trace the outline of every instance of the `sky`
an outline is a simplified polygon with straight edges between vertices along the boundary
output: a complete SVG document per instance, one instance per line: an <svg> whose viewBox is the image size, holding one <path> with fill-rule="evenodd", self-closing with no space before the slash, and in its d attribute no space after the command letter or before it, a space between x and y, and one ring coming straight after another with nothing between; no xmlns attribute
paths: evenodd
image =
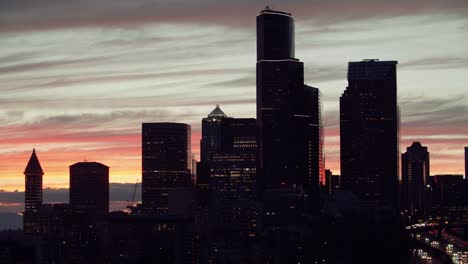
<svg viewBox="0 0 468 264"><path fill-rule="evenodd" d="M468 146L468 2L464 0L354 0L310 0L266 1L176 0L170 1L130 0L3 0L0 6L0 190L24 190L23 171L34 147L44 170L44 187L65 189L68 185L68 166L81 160L97 161L110 166L111 182L134 183L141 175L141 122L185 122L192 126L192 151L198 155L201 121L218 103L227 115L234 117L255 117L256 16L267 3L274 9L291 12L296 22L296 57L305 63L305 83L320 89L322 93L325 136L326 167L339 175L339 98L346 86L347 62L365 59L398 60L398 93L401 112L401 151L415 141L419 141L430 150L431 174L463 173L463 146Z"/></svg>

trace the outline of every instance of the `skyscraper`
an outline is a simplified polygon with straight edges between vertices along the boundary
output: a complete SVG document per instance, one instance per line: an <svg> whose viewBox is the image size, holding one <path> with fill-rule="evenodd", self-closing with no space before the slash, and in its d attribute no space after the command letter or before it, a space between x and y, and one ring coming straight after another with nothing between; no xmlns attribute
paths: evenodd
<svg viewBox="0 0 468 264"><path fill-rule="evenodd" d="M304 74L303 63L294 57L294 20L291 14L265 8L257 17L257 126L259 131L258 146L258 169L260 184L265 188L276 188L280 186L308 186L318 191L319 178L324 176L323 162L321 150L321 139L320 107L318 89L304 85Z"/></svg>
<svg viewBox="0 0 468 264"><path fill-rule="evenodd" d="M306 137L308 142L307 159L308 169L307 176L310 185L316 186L320 185L325 186L326 181L324 165L325 161L323 145L324 143L324 136L321 115L322 109L321 94L318 88L305 85L305 92L304 103L305 115L308 116L307 129Z"/></svg>
<svg viewBox="0 0 468 264"><path fill-rule="evenodd" d="M464 148L465 152L465 173L464 178L468 180L468 146Z"/></svg>
<svg viewBox="0 0 468 264"><path fill-rule="evenodd" d="M191 153L191 130L189 125L180 123L142 123L142 202L144 207L156 213L166 214L168 211L168 196L171 189L181 187L186 187L190 185Z"/></svg>
<svg viewBox="0 0 468 264"><path fill-rule="evenodd" d="M25 178L25 212L30 212L39 210L42 204L42 178L44 174L41 166L34 149L33 150L32 154L26 167L24 172Z"/></svg>
<svg viewBox="0 0 468 264"><path fill-rule="evenodd" d="M41 232L40 224L37 217L42 206L42 196L43 192L42 185L42 178L44 173L38 159L34 148L32 154L26 167L24 172L25 178L25 210L23 218L23 229L25 233L37 233Z"/></svg>
<svg viewBox="0 0 468 264"><path fill-rule="evenodd" d="M109 211L109 167L103 164L96 162L79 162L69 166L70 180L70 205L74 208L87 209L91 210L100 215L106 215Z"/></svg>
<svg viewBox="0 0 468 264"><path fill-rule="evenodd" d="M430 181L429 152L427 151L427 147L422 146L420 142L413 142L411 146L407 148L407 152L402 154L402 207L407 210L413 215L422 216L430 210Z"/></svg>
<svg viewBox="0 0 468 264"><path fill-rule="evenodd" d="M209 113L207 117L202 119L202 137L200 141L200 160L203 162L208 162L212 160L213 153L220 152L221 148L222 139L221 134L221 128L222 122L227 116L219 107L219 105L216 105L215 109Z"/></svg>
<svg viewBox="0 0 468 264"><path fill-rule="evenodd" d="M207 208L206 215L207 224L214 233L223 233L223 240L236 239L247 239L254 235L256 223L257 209L255 201L256 197L256 171L257 139L256 120L252 118L235 118L229 117L217 106L207 117L202 119L201 160L198 165L197 176L198 201L201 208Z"/></svg>
<svg viewBox="0 0 468 264"><path fill-rule="evenodd" d="M343 189L351 190L359 197L389 204L396 208L397 204L397 192L399 177L399 114L397 103L397 88L396 61L365 60L360 62L350 62L348 66L348 86L340 98L340 143L341 165L341 180Z"/></svg>

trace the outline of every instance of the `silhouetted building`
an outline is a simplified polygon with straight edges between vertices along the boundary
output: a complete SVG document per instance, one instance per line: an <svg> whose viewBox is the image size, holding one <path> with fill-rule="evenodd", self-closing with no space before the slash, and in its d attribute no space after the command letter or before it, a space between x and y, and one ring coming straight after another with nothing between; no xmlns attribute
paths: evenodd
<svg viewBox="0 0 468 264"><path fill-rule="evenodd" d="M239 249L239 245L233 246L233 244L255 236L256 220L258 209L256 202L256 165L257 145L256 120L252 118L235 118L229 117L217 106L207 117L202 119L201 160L198 165L197 178L198 201L200 208L206 208L199 213L205 215L202 221L206 221L206 226L202 226L202 234L208 238L204 240L204 249L210 252L209 248L214 248L225 251L227 244L230 251L234 248Z"/></svg>
<svg viewBox="0 0 468 264"><path fill-rule="evenodd" d="M257 18L257 126L259 130L258 135L258 171L261 188L276 188L283 185L306 186L314 191L318 192L319 177L324 177L321 144L320 103L318 89L304 85L304 74L303 63L294 57L294 18L288 13L267 9L261 11Z"/></svg>
<svg viewBox="0 0 468 264"><path fill-rule="evenodd" d="M325 170L325 174L326 180L325 189L327 193L331 194L333 193L340 188L340 176L338 175L333 175L332 171L330 170Z"/></svg>
<svg viewBox="0 0 468 264"><path fill-rule="evenodd" d="M37 223L35 215L41 209L42 203L42 198L43 192L42 185L44 172L43 171L34 149L24 172L25 178L25 210L23 218L23 228L25 233L38 233L40 228Z"/></svg>
<svg viewBox="0 0 468 264"><path fill-rule="evenodd" d="M108 251L107 253L110 263L172 263L189 264L196 263L197 251L192 222L185 218L173 215L130 215L123 212L111 212L109 219L109 228Z"/></svg>
<svg viewBox="0 0 468 264"><path fill-rule="evenodd" d="M383 202L397 208L397 204L399 177L399 112L397 104L397 94L396 61L365 60L360 62L350 62L348 66L348 86L340 98L340 143L341 165L341 184L343 189L351 190L360 198Z"/></svg>
<svg viewBox="0 0 468 264"><path fill-rule="evenodd" d="M197 182L197 186L209 186L211 190L225 190L234 193L240 194L242 189L249 192L248 196L255 196L256 156L257 149L256 120L252 118L234 118L228 117L218 106L205 118L202 119L201 160L198 165Z"/></svg>
<svg viewBox="0 0 468 264"><path fill-rule="evenodd" d="M439 207L461 207L468 206L468 184L467 180L463 178L463 175L449 175L435 175L431 177L433 190L433 198L432 198L434 206Z"/></svg>
<svg viewBox="0 0 468 264"><path fill-rule="evenodd" d="M88 209L95 212L100 215L106 215L109 211L109 167L97 162L79 162L69 166L70 178L70 205L75 208Z"/></svg>
<svg viewBox="0 0 468 264"><path fill-rule="evenodd" d="M39 210L42 204L42 178L44 174L41 166L34 149L33 150L32 154L26 167L24 173L26 178L25 185L25 210L26 212Z"/></svg>
<svg viewBox="0 0 468 264"><path fill-rule="evenodd" d="M37 239L25 234L18 230L7 230L3 231L0 231L0 264L18 264L41 263L40 254L40 243Z"/></svg>
<svg viewBox="0 0 468 264"><path fill-rule="evenodd" d="M430 203L431 197L431 190L429 158L429 152L427 151L427 147L422 146L420 142L413 142L411 146L407 148L407 152L402 154L402 209L408 210L411 215L422 217L429 212L431 207Z"/></svg>
<svg viewBox="0 0 468 264"><path fill-rule="evenodd" d="M201 162L208 162L212 160L213 153L217 153L221 152L222 142L222 122L227 116L219 107L219 105L216 105L215 109L205 118L202 119L202 136L200 142L200 158Z"/></svg>
<svg viewBox="0 0 468 264"><path fill-rule="evenodd" d="M468 179L468 147L466 147L464 148L465 152L465 174L464 178L467 179Z"/></svg>
<svg viewBox="0 0 468 264"><path fill-rule="evenodd" d="M191 156L191 130L189 125L180 123L142 123L142 202L144 207L156 213L168 214L168 197L170 189L177 188L186 187L190 185Z"/></svg>
<svg viewBox="0 0 468 264"><path fill-rule="evenodd" d="M308 129L306 134L308 146L307 157L308 170L307 172L308 184L314 186L320 185L324 186L326 181L325 176L325 169L324 165L325 161L324 152L324 139L323 126L321 117L322 107L321 94L318 88L310 87L312 86L304 85L305 94L304 107L306 116L308 116Z"/></svg>

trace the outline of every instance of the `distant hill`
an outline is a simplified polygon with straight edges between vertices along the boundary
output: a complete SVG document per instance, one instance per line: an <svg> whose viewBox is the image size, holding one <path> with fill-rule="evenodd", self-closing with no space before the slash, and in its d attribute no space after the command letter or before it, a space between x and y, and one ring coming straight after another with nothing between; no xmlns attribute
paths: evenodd
<svg viewBox="0 0 468 264"><path fill-rule="evenodd" d="M22 216L15 213L4 212L0 212L0 230L17 229L22 228Z"/></svg>

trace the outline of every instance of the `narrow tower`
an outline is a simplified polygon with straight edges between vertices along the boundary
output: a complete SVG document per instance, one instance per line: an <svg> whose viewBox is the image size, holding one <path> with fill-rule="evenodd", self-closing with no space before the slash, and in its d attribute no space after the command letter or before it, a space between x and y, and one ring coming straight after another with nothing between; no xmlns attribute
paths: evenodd
<svg viewBox="0 0 468 264"><path fill-rule="evenodd" d="M426 146L422 146L420 142L413 142L411 146L407 148L407 152L402 154L402 196L402 207L407 210L412 214L418 217L421 217L428 213L430 209L430 177L429 179L430 172L429 153Z"/></svg>
<svg viewBox="0 0 468 264"><path fill-rule="evenodd" d="M39 161L35 152L34 148L32 154L26 167L24 172L25 178L25 212L34 212L39 210L42 204L42 178L44 174Z"/></svg>

